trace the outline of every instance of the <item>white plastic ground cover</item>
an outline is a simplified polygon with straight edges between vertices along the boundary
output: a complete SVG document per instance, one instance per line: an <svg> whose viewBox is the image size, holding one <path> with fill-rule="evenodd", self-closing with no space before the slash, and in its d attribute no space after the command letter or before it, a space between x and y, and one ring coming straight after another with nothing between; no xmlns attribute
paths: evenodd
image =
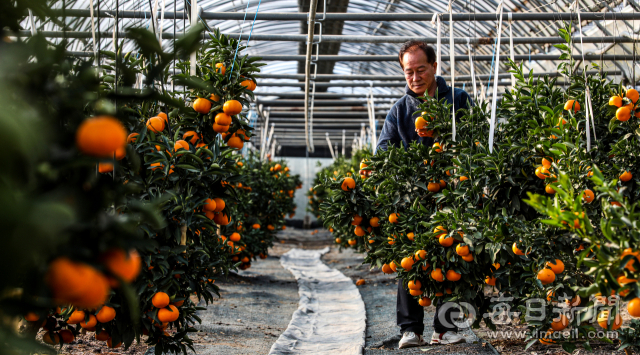
<svg viewBox="0 0 640 355"><path fill-rule="evenodd" d="M292 249L281 257L281 263L283 267L291 272L298 281L300 299L298 308L294 313L287 328L272 347L269 353L274 355L289 354L333 354L358 355L362 354L365 342L366 316L365 306L358 290L352 281L338 270L330 268L320 260L321 256L329 251L328 247L321 250L312 250Z"/></svg>

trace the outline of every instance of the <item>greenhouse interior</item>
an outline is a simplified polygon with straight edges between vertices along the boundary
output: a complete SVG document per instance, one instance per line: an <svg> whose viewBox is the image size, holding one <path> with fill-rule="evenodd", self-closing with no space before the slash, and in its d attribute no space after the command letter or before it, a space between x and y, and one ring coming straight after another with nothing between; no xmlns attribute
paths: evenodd
<svg viewBox="0 0 640 355"><path fill-rule="evenodd" d="M0 228L6 245L0 249L0 264L6 275L0 282L0 354L233 354L504 354L640 354L640 74L636 47L640 32L640 4L634 0L517 1L313 0L7 0L0 3L0 138L5 142L0 157Z"/></svg>

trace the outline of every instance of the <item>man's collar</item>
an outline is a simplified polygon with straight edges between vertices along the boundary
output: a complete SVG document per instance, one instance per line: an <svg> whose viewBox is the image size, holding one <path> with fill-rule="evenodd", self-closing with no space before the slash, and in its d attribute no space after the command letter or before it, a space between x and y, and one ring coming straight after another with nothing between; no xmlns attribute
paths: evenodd
<svg viewBox="0 0 640 355"><path fill-rule="evenodd" d="M438 95L442 95L448 92L449 88L446 81L443 77L439 76L435 76L436 80ZM406 85L405 88L405 94L411 96L415 98L422 96L417 94L410 89L408 85Z"/></svg>

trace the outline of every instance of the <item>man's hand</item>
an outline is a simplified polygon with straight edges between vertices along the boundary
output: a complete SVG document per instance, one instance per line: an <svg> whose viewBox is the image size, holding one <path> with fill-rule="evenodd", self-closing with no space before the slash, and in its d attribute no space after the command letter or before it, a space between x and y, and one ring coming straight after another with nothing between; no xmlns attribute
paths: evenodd
<svg viewBox="0 0 640 355"><path fill-rule="evenodd" d="M415 130L420 137L432 137L433 133L433 130L429 130L425 128L423 129L415 129Z"/></svg>

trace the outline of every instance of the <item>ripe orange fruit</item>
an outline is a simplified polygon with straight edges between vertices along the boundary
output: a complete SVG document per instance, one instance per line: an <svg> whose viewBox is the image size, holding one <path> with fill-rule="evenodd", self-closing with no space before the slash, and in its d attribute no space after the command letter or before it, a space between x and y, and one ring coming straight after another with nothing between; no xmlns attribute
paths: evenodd
<svg viewBox="0 0 640 355"><path fill-rule="evenodd" d="M536 168L535 173L536 176L543 180L549 177L549 170L543 166L539 166L541 167Z"/></svg>
<svg viewBox="0 0 640 355"><path fill-rule="evenodd" d="M555 194L556 191L553 188L551 184L547 184L545 187L545 192L549 194Z"/></svg>
<svg viewBox="0 0 640 355"><path fill-rule="evenodd" d="M434 149L436 153L441 153L442 151L441 145L437 142L433 144L432 149Z"/></svg>
<svg viewBox="0 0 640 355"><path fill-rule="evenodd" d="M393 224L397 223L399 218L399 214L397 213L391 213L388 218L390 223L394 223Z"/></svg>
<svg viewBox="0 0 640 355"><path fill-rule="evenodd" d="M441 269L439 268L434 268L430 274L431 278L438 282L443 282L444 280L444 276Z"/></svg>
<svg viewBox="0 0 640 355"><path fill-rule="evenodd" d="M209 98L211 100L215 102L219 102L220 100L220 96L219 96L215 94L211 94Z"/></svg>
<svg viewBox="0 0 640 355"><path fill-rule="evenodd" d="M610 324L612 330L616 330L620 328L622 324L622 319L619 313L615 316L613 320L610 320L609 314L610 315L608 310L605 310L600 313L599 314L597 318L598 323L602 328L607 329Z"/></svg>
<svg viewBox="0 0 640 355"><path fill-rule="evenodd" d="M341 244L342 241L341 238L340 239L339 237L335 239L335 241L337 244Z"/></svg>
<svg viewBox="0 0 640 355"><path fill-rule="evenodd" d="M544 158L542 158L542 166L548 169L551 167L553 159L549 158L550 159Z"/></svg>
<svg viewBox="0 0 640 355"><path fill-rule="evenodd" d="M51 345L55 345L60 344L61 339L60 338L59 334L54 332L48 332L43 335L43 342L44 342Z"/></svg>
<svg viewBox="0 0 640 355"><path fill-rule="evenodd" d="M626 171L620 175L619 178L622 182L626 182L632 179L633 175L630 172Z"/></svg>
<svg viewBox="0 0 640 355"><path fill-rule="evenodd" d="M407 238L412 241L414 241L415 237L414 233L413 232L409 232L408 234L407 232Z"/></svg>
<svg viewBox="0 0 640 355"><path fill-rule="evenodd" d="M189 150L189 145L187 141L183 140L178 140L174 145L174 151L178 151L180 149Z"/></svg>
<svg viewBox="0 0 640 355"><path fill-rule="evenodd" d="M573 108L574 113L580 110L581 107L579 102L578 102L574 100L568 100L565 104L563 109L568 111L572 109ZM575 102L575 106L574 104Z"/></svg>
<svg viewBox="0 0 640 355"><path fill-rule="evenodd" d="M469 254L470 252L469 247L466 245L458 244L456 247L456 253L461 256L465 256Z"/></svg>
<svg viewBox="0 0 640 355"><path fill-rule="evenodd" d="M257 224L253 224L252 227L254 229L260 229L260 225L256 223Z"/></svg>
<svg viewBox="0 0 640 355"><path fill-rule="evenodd" d="M448 247L452 245L455 239L446 235L441 235L439 238L439 243L444 247Z"/></svg>
<svg viewBox="0 0 640 355"><path fill-rule="evenodd" d="M72 314L70 315L68 320L67 321L68 324L77 324L84 320L85 318L85 312L81 310L74 310Z"/></svg>
<svg viewBox="0 0 640 355"><path fill-rule="evenodd" d="M470 262L474 260L474 258L473 254L469 253L468 255L460 257L465 261L468 262Z"/></svg>
<svg viewBox="0 0 640 355"><path fill-rule="evenodd" d="M407 271L409 271L412 267L414 264L414 259L411 257L406 257L401 260L401 266Z"/></svg>
<svg viewBox="0 0 640 355"><path fill-rule="evenodd" d="M235 100L230 100L226 102L225 102L223 106L223 110L226 114L231 116L239 114L242 110L242 105L239 101Z"/></svg>
<svg viewBox="0 0 640 355"><path fill-rule="evenodd" d="M103 330L99 332L96 332L95 337L96 340L102 341L106 341L111 338L110 337L109 333L104 330Z"/></svg>
<svg viewBox="0 0 640 355"><path fill-rule="evenodd" d="M229 239L234 242L239 242L241 239L241 235L238 233L236 232L234 232L230 235Z"/></svg>
<svg viewBox="0 0 640 355"><path fill-rule="evenodd" d="M627 309L629 313L632 317L640 317L640 298L637 297L628 302Z"/></svg>
<svg viewBox="0 0 640 355"><path fill-rule="evenodd" d="M183 134L183 139L186 140L188 139L191 144L195 145L198 140L200 138L196 131L188 131Z"/></svg>
<svg viewBox="0 0 640 355"><path fill-rule="evenodd" d="M215 72L224 75L226 71L226 67L225 67L224 63L216 63L215 66Z"/></svg>
<svg viewBox="0 0 640 355"><path fill-rule="evenodd" d="M235 149L242 149L244 145L244 143L241 138L240 138L234 134L227 142L227 146L228 146Z"/></svg>
<svg viewBox="0 0 640 355"><path fill-rule="evenodd" d="M99 173L108 173L113 171L114 169L114 165L113 163L105 162L100 162L98 165L98 169Z"/></svg>
<svg viewBox="0 0 640 355"><path fill-rule="evenodd" d="M410 295L414 296L418 296L422 295L423 291L419 289L417 290L410 289L409 291Z"/></svg>
<svg viewBox="0 0 640 355"><path fill-rule="evenodd" d="M210 111L212 105L210 101L204 98L198 98L194 101L193 105L193 109L197 112L203 114L208 114Z"/></svg>
<svg viewBox="0 0 640 355"><path fill-rule="evenodd" d="M89 319L88 321L84 320L79 323L80 326L85 329L94 328L97 324L97 317L92 314L89 315Z"/></svg>
<svg viewBox="0 0 640 355"><path fill-rule="evenodd" d="M356 286L361 286L365 284L366 283L364 279L360 279L356 281Z"/></svg>
<svg viewBox="0 0 640 355"><path fill-rule="evenodd" d="M630 89L628 89L625 95L627 98L631 100L634 104L638 101L639 97L639 94L637 90L632 88Z"/></svg>
<svg viewBox="0 0 640 355"><path fill-rule="evenodd" d="M163 119L159 117L152 117L147 121L146 125L147 129L155 133L157 133L162 132L165 128L165 123Z"/></svg>
<svg viewBox="0 0 640 355"><path fill-rule="evenodd" d="M431 305L431 299L427 297L423 297L419 300L419 304L424 307L427 307Z"/></svg>
<svg viewBox="0 0 640 355"><path fill-rule="evenodd" d="M543 285L546 285L551 283L555 281L555 274L552 270L546 269L542 269L537 273L537 278L540 280Z"/></svg>
<svg viewBox="0 0 640 355"><path fill-rule="evenodd" d="M383 273L388 274L394 273L393 272L393 271L389 265L385 263L382 267L381 269Z"/></svg>
<svg viewBox="0 0 640 355"><path fill-rule="evenodd" d="M460 280L461 276L461 274L451 269L446 272L446 276L447 280L455 282L456 281Z"/></svg>
<svg viewBox="0 0 640 355"><path fill-rule="evenodd" d="M374 218L371 218L369 222L372 227L379 227L379 223L380 219L377 217L372 217Z"/></svg>
<svg viewBox="0 0 640 355"><path fill-rule="evenodd" d="M594 200L595 196L593 191L589 189L586 189L583 193L583 200L585 200L585 202L590 203Z"/></svg>
<svg viewBox="0 0 640 355"><path fill-rule="evenodd" d="M231 125L232 121L231 117L225 113L221 112L223 113L218 113L215 117L215 123L222 126L227 126Z"/></svg>
<svg viewBox="0 0 640 355"><path fill-rule="evenodd" d="M353 221L352 219L351 225L355 225L356 226L360 225L362 221L362 217L356 214L356 215L353 216Z"/></svg>
<svg viewBox="0 0 640 355"><path fill-rule="evenodd" d="M391 261L389 264L390 268L394 271L392 272L397 272L397 263L396 265L395 261Z"/></svg>
<svg viewBox="0 0 640 355"><path fill-rule="evenodd" d="M421 282L418 280L410 280L408 283L408 288L411 289L416 290L420 290L422 285L421 286Z"/></svg>
<svg viewBox="0 0 640 355"><path fill-rule="evenodd" d="M429 182L427 187L428 191L433 192L438 192L440 189L440 184L438 183Z"/></svg>
<svg viewBox="0 0 640 355"><path fill-rule="evenodd" d="M444 180L440 180L439 182L440 188L445 188L447 184Z"/></svg>
<svg viewBox="0 0 640 355"><path fill-rule="evenodd" d="M616 119L623 122L628 121L631 116L631 111L628 107L624 106L619 108L616 110Z"/></svg>
<svg viewBox="0 0 640 355"><path fill-rule="evenodd" d="M433 233L436 233L443 232L435 236L438 238L443 235L446 235L447 229L442 226L438 226L434 229Z"/></svg>
<svg viewBox="0 0 640 355"><path fill-rule="evenodd" d="M356 235L361 237L365 235L365 230L360 226L356 226L354 231L355 235Z"/></svg>
<svg viewBox="0 0 640 355"><path fill-rule="evenodd" d="M355 188L355 181L354 179L350 177L345 177L341 185L341 189L344 191L349 191Z"/></svg>
<svg viewBox="0 0 640 355"><path fill-rule="evenodd" d="M152 304L157 308L163 308L169 305L170 303L170 299L168 295L166 293L162 292L158 292L153 296L152 300Z"/></svg>
<svg viewBox="0 0 640 355"><path fill-rule="evenodd" d="M214 208L213 212L219 212L223 211L226 205L225 201L222 199L217 197L213 199L215 201L216 205L215 210Z"/></svg>
<svg viewBox="0 0 640 355"><path fill-rule="evenodd" d="M427 254L425 250L419 250L415 252L415 259L418 261L426 259Z"/></svg>
<svg viewBox="0 0 640 355"><path fill-rule="evenodd" d="M30 322L34 322L39 320L40 318L40 316L32 312L30 312L24 317L26 321Z"/></svg>
<svg viewBox="0 0 640 355"><path fill-rule="evenodd" d="M612 106L621 107L623 102L621 97L619 96L611 96L609 100L609 105Z"/></svg>
<svg viewBox="0 0 640 355"><path fill-rule="evenodd" d="M101 323L105 323L109 322L115 318L116 314L116 312L114 308L104 305L100 310L96 316L96 319Z"/></svg>
<svg viewBox="0 0 640 355"><path fill-rule="evenodd" d="M60 338L63 343L68 344L74 341L75 339L75 337L72 331L68 329L64 329L59 332L59 334Z"/></svg>
<svg viewBox="0 0 640 355"><path fill-rule="evenodd" d="M492 286L495 286L496 282L497 279L495 277L491 276L487 276L485 279L485 283Z"/></svg>
<svg viewBox="0 0 640 355"><path fill-rule="evenodd" d="M228 131L229 127L228 125L220 125L216 123L215 122L212 126L213 130L217 133L223 133Z"/></svg>
<svg viewBox="0 0 640 355"><path fill-rule="evenodd" d="M120 121L113 117L109 116L100 116L88 119L82 122L77 129L76 134L76 145L81 152L88 155L99 157L113 157L114 152L119 149L124 149L127 141L127 135L126 130Z"/></svg>
<svg viewBox="0 0 640 355"><path fill-rule="evenodd" d="M102 255L101 260L108 270L113 274L128 282L132 281L139 275L141 268L141 259L138 253L135 249L132 249L127 253L121 249L113 249Z"/></svg>
<svg viewBox="0 0 640 355"><path fill-rule="evenodd" d="M228 225L230 221L229 222L229 218L227 214L220 212L222 213L215 213L213 218L214 222L220 225Z"/></svg>
<svg viewBox="0 0 640 355"><path fill-rule="evenodd" d="M110 292L109 282L105 276L94 268L86 264L74 262L65 257L60 257L51 262L46 277L46 281L50 288L57 303L62 304L71 304L81 308L97 308L105 302Z"/></svg>
<svg viewBox="0 0 640 355"><path fill-rule="evenodd" d="M137 137L139 136L139 133L134 133L136 132L132 133L127 137L127 143L133 143L137 141Z"/></svg>
<svg viewBox="0 0 640 355"><path fill-rule="evenodd" d="M512 247L512 250L515 255L525 255L523 251L518 248L515 242L514 243Z"/></svg>
<svg viewBox="0 0 640 355"><path fill-rule="evenodd" d="M207 211L215 211L217 205L214 199L208 198L204 201L203 209Z"/></svg>
<svg viewBox="0 0 640 355"><path fill-rule="evenodd" d="M563 262L559 259L557 259L555 260L555 264L552 262L546 262L545 266L551 269L555 274L559 274L563 272L565 267Z"/></svg>
<svg viewBox="0 0 640 355"><path fill-rule="evenodd" d="M116 348L120 347L122 343L120 342L116 344L113 343L112 338L109 338L107 341L107 346L110 348Z"/></svg>
<svg viewBox="0 0 640 355"><path fill-rule="evenodd" d="M415 120L415 128L418 129L423 129L427 128L428 124L428 123L422 116L418 116Z"/></svg>

